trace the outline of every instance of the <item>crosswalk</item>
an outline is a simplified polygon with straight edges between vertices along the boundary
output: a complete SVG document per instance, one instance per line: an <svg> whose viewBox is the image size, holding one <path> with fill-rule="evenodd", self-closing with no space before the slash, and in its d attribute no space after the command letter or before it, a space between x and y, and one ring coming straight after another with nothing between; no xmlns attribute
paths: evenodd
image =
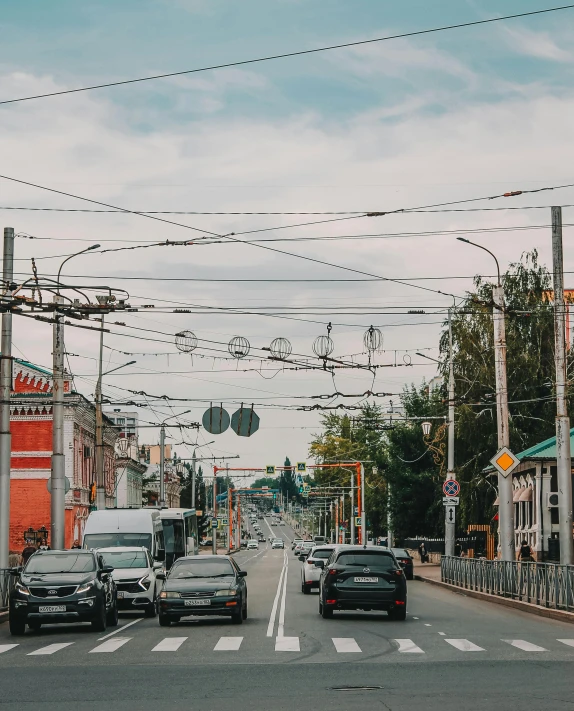
<svg viewBox="0 0 574 711"><path fill-rule="evenodd" d="M402 655L415 655L436 654L437 650L474 654L515 650L525 653L537 654L567 652L574 655L574 639L555 639L545 643L546 647L523 639L496 639L482 647L469 639L437 636L416 642L408 638L386 639L379 650L381 654L390 651ZM83 649L83 643L73 642L53 643L28 651L29 647L17 643L0 644L0 660L20 651L29 656L43 657L60 654L71 647L74 654L85 652L92 654L115 654L124 648L129 649L138 644L138 652L145 652L169 654L184 651L188 644L188 651L193 652L194 640L187 636L169 636L151 644L145 649L141 650L142 640L135 637L118 637L98 641L101 642L89 649ZM320 652L334 653L338 655L367 654L371 656L378 651L373 649L373 639L360 643L353 637L333 637L321 646ZM246 646L244 636L221 636L211 648L216 655L224 653L231 654L246 650L254 653L261 649L260 640L249 639ZM278 653L298 653L302 651L300 637L277 636L274 641L274 651Z"/></svg>

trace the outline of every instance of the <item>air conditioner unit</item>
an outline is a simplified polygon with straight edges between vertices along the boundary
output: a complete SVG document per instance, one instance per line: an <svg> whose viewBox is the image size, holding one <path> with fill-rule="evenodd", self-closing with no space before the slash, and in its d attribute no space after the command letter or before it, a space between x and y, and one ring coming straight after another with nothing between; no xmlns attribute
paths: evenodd
<svg viewBox="0 0 574 711"><path fill-rule="evenodd" d="M547 508L551 509L552 508L557 508L559 504L559 494L555 492L550 492L548 493L547 494Z"/></svg>

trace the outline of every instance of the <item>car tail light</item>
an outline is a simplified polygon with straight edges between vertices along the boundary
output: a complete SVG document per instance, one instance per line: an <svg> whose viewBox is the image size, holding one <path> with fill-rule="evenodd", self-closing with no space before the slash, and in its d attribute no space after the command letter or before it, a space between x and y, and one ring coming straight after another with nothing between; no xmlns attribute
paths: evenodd
<svg viewBox="0 0 574 711"><path fill-rule="evenodd" d="M395 573L397 576L401 576L403 573L403 571L399 569L395 571Z"/></svg>
<svg viewBox="0 0 574 711"><path fill-rule="evenodd" d="M324 602L326 602L326 604L332 605L336 604L337 600L333 599L328 599Z"/></svg>
<svg viewBox="0 0 574 711"><path fill-rule="evenodd" d="M398 606L403 606L405 605L405 601L395 601L395 603L394 604Z"/></svg>
<svg viewBox="0 0 574 711"><path fill-rule="evenodd" d="M313 560L309 560L308 558L307 563L307 564L312 565L314 565L314 561Z"/></svg>
<svg viewBox="0 0 574 711"><path fill-rule="evenodd" d="M330 569L328 574L333 575L337 575L337 572L339 572L335 569Z"/></svg>

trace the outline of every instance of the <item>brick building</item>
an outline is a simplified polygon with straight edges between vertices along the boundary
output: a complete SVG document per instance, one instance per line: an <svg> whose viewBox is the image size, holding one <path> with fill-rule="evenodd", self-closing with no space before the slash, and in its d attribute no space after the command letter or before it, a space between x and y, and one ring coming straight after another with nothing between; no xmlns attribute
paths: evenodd
<svg viewBox="0 0 574 711"><path fill-rule="evenodd" d="M10 551L20 552L25 544L25 531L31 528L35 531L44 527L50 532L50 496L47 485L51 472L52 438L52 372L16 358L13 362L13 391L11 397L11 429L12 433L10 507ZM72 390L71 379L66 379L64 385L65 398L64 429L65 474L71 486L66 495L65 528L65 546L70 547L74 539L81 537L90 506L90 490L95 474L95 408L86 398ZM115 496L115 478L114 447L116 432L109 420L104 417L104 459L107 505L113 507Z"/></svg>

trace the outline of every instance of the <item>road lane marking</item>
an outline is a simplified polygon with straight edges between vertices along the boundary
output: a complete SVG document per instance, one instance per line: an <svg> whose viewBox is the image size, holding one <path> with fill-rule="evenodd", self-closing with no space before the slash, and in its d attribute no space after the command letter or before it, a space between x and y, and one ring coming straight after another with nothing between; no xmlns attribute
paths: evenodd
<svg viewBox="0 0 574 711"><path fill-rule="evenodd" d="M299 637L281 637L277 636L275 644L275 651L286 651L299 652L300 650Z"/></svg>
<svg viewBox="0 0 574 711"><path fill-rule="evenodd" d="M284 637L285 605L286 607L286 592L288 572L288 558L285 552L285 572L283 580L283 588L280 609L279 615L278 632L277 637Z"/></svg>
<svg viewBox="0 0 574 711"><path fill-rule="evenodd" d="M549 651L544 648L524 640L501 640L515 647L524 651L537 652Z"/></svg>
<svg viewBox="0 0 574 711"><path fill-rule="evenodd" d="M16 644L6 644L4 645L0 645L0 654L9 651L14 648L20 645Z"/></svg>
<svg viewBox="0 0 574 711"><path fill-rule="evenodd" d="M395 639L394 641L398 644L399 647L398 651L401 653L424 653L424 651L419 647L410 639Z"/></svg>
<svg viewBox="0 0 574 711"><path fill-rule="evenodd" d="M574 639L557 639L557 641L568 646L574 647Z"/></svg>
<svg viewBox="0 0 574 711"><path fill-rule="evenodd" d="M283 578L286 574L287 557L284 550L284 560L283 567L280 574L278 583L277 590L269 620L266 637L272 637L274 632L275 621L282 587Z"/></svg>
<svg viewBox="0 0 574 711"><path fill-rule="evenodd" d="M446 636L446 633L442 632L437 633L441 636Z"/></svg>
<svg viewBox="0 0 574 711"><path fill-rule="evenodd" d="M169 637L165 638L155 646L152 650L154 652L168 652L177 651L182 644L189 638L187 637Z"/></svg>
<svg viewBox="0 0 574 711"><path fill-rule="evenodd" d="M432 624L426 623L424 623L424 625L429 627L433 625Z"/></svg>
<svg viewBox="0 0 574 711"><path fill-rule="evenodd" d="M243 640L243 637L221 637L214 648L214 651L237 651L239 650Z"/></svg>
<svg viewBox="0 0 574 711"><path fill-rule="evenodd" d="M27 656L45 655L50 655L55 653L73 644L73 641L68 643L57 643L46 646L36 650L28 654Z"/></svg>
<svg viewBox="0 0 574 711"><path fill-rule="evenodd" d="M457 649L461 651L468 652L472 652L485 651L483 648L473 643L466 639L445 639L444 641L448 643Z"/></svg>
<svg viewBox="0 0 574 711"><path fill-rule="evenodd" d="M110 637L139 622L145 618L138 618L126 624L119 627L112 632L98 639L98 641L103 641Z"/></svg>
<svg viewBox="0 0 574 711"><path fill-rule="evenodd" d="M354 638L332 638L333 643L338 653L354 653L362 651L357 643Z"/></svg>
<svg viewBox="0 0 574 711"><path fill-rule="evenodd" d="M418 620L421 618L417 617L413 617L414 620Z"/></svg>
<svg viewBox="0 0 574 711"><path fill-rule="evenodd" d="M115 651L128 642L133 638L115 638L104 642L88 652L91 653L110 653Z"/></svg>

